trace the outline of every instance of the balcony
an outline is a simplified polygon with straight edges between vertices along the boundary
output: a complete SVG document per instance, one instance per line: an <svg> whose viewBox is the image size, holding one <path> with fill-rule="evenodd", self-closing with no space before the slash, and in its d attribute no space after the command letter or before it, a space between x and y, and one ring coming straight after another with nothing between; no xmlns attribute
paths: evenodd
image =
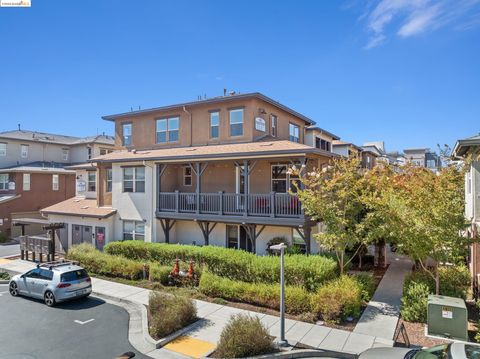
<svg viewBox="0 0 480 359"><path fill-rule="evenodd" d="M242 223L247 221L251 223L268 224L299 225L305 220L301 204L296 196L286 193L249 194L216 192L218 193L202 193L182 192L177 191L173 192L159 192L158 201L157 216L166 218L179 219L191 219L234 222Z"/></svg>

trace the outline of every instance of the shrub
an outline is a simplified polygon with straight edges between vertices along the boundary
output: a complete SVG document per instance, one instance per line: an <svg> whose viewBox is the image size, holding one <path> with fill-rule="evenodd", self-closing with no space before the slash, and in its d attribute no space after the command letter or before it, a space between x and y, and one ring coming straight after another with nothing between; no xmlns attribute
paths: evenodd
<svg viewBox="0 0 480 359"><path fill-rule="evenodd" d="M410 322L418 322L425 323L427 318L427 310L428 296L432 290L427 283L422 281L411 280L404 288L402 300L401 314L403 319Z"/></svg>
<svg viewBox="0 0 480 359"><path fill-rule="evenodd" d="M263 325L258 317L252 317L240 314L231 318L223 330L215 353L215 357L220 358L239 358L248 357L271 353L275 351L273 339L269 334L268 329Z"/></svg>
<svg viewBox="0 0 480 359"><path fill-rule="evenodd" d="M234 301L238 301L270 308L275 309L280 309L280 289L278 284L252 283L242 282L220 277L207 271L204 271L200 280L199 289L202 293L210 297L218 297ZM299 314L307 312L311 312L311 294L301 287L295 286L286 286L285 293L285 302L286 312L292 314Z"/></svg>
<svg viewBox="0 0 480 359"><path fill-rule="evenodd" d="M362 289L359 283L351 276L344 275L322 286L313 297L313 303L314 311L326 321L329 322L344 318L348 316L356 317L360 316L362 300Z"/></svg>
<svg viewBox="0 0 480 359"><path fill-rule="evenodd" d="M159 243L148 243L137 241L110 242L105 248L106 252L113 255L120 255L132 260L153 261L170 267L177 258L183 261L194 260L198 266L206 265L211 272L219 276L245 282L278 283L280 274L280 262L278 257L266 256L258 256L254 254L239 250L213 246L207 246L201 247L197 246ZM314 291L324 283L338 276L336 261L330 257L322 255L285 255L285 275L287 284L305 287L308 291Z"/></svg>
<svg viewBox="0 0 480 359"><path fill-rule="evenodd" d="M169 294L156 292L151 292L149 299L149 305L148 309L149 315L149 329L150 333L154 338L159 339L164 337L192 323L197 319L197 315L195 303L190 299L181 296L177 296Z"/></svg>
<svg viewBox="0 0 480 359"><path fill-rule="evenodd" d="M355 273L354 276L360 286L361 290L361 295L362 301L367 302L370 300L374 293L375 289L375 282L372 273Z"/></svg>
<svg viewBox="0 0 480 359"><path fill-rule="evenodd" d="M454 297L458 297L466 299L471 285L471 279L469 269L464 265L460 265L456 266L440 267L439 269L440 283L440 291L442 295L450 296Z"/></svg>
<svg viewBox="0 0 480 359"><path fill-rule="evenodd" d="M0 271L0 280L10 280L10 274L8 272L4 271Z"/></svg>
<svg viewBox="0 0 480 359"><path fill-rule="evenodd" d="M135 280L143 278L143 273L144 267L142 262L127 259L123 257L111 255L98 251L91 245L85 243L72 247L67 254L67 258L73 260L77 261L88 271L92 273L111 277L115 277ZM170 267L162 267L154 263L149 263L151 275L149 276L151 280L157 280L164 284L168 283L168 274L170 271Z"/></svg>

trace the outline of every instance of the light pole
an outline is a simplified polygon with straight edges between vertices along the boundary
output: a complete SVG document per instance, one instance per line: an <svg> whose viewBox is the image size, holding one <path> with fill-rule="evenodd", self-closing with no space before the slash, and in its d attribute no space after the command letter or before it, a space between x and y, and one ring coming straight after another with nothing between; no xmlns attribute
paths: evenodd
<svg viewBox="0 0 480 359"><path fill-rule="evenodd" d="M280 251L280 338L277 344L281 347L288 346L288 342L285 337L285 293L284 270L284 252L287 247L283 242L279 244L270 246L270 249Z"/></svg>

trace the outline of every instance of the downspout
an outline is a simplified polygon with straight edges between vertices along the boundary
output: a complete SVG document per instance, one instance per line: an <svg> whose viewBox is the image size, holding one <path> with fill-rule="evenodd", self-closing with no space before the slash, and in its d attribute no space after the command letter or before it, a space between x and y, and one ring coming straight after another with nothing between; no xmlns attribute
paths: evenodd
<svg viewBox="0 0 480 359"><path fill-rule="evenodd" d="M156 171L155 170L155 166L151 167L152 166L147 165L145 160L143 160L143 166L151 168L152 172L152 199L150 203L151 203L151 212L150 212L152 216L150 234L151 232L151 241L153 244L153 226L155 214L154 207L154 202L156 202L157 195L155 192L156 186L155 175ZM156 231L155 229L155 233L156 235ZM155 239L156 241L156 237L155 235Z"/></svg>
<svg viewBox="0 0 480 359"><path fill-rule="evenodd" d="M189 115L190 119L190 127L189 132L190 130L190 146L192 146L193 142L193 133L192 126L193 124L192 113L186 110L186 106L183 106L183 111Z"/></svg>

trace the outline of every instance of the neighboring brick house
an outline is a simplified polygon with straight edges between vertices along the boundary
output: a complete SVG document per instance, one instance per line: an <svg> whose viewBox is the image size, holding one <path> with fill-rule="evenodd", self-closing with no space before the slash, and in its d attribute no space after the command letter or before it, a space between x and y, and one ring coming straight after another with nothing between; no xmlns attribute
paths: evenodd
<svg viewBox="0 0 480 359"><path fill-rule="evenodd" d="M102 135L83 138L22 130L0 132L0 235L10 237L20 234L20 229L12 226L12 219L21 217L40 218L40 209L71 197L75 195L75 171L64 168L73 163L86 161L90 158L111 152L113 148L113 137ZM25 226L27 235L37 233L42 229L34 225Z"/></svg>
<svg viewBox="0 0 480 359"><path fill-rule="evenodd" d="M203 100L102 117L115 123L115 144L125 149L92 159L97 172L95 192L86 191L85 184L77 185L77 197L41 210L51 221L65 223L68 229L66 242L70 245L83 242L93 243L99 248L109 241L131 239L147 241L204 245L208 244L242 249L260 254L265 253L268 241L275 237L282 237L291 242L299 243L307 252L319 250L311 235L319 230L319 226L305 215L297 198L289 193L300 180L288 170L293 166L306 171L324 166L333 158L338 156L331 151L331 143L339 137L314 126L314 121L258 92ZM86 170L77 166L77 179Z"/></svg>

